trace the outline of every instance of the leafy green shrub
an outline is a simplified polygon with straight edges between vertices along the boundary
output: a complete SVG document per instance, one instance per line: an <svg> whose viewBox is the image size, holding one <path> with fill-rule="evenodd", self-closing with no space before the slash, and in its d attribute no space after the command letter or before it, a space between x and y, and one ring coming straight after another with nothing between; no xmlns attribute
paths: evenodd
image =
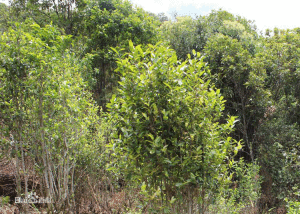
<svg viewBox="0 0 300 214"><path fill-rule="evenodd" d="M288 207L287 213L290 214L295 214L300 212L300 202L298 201L286 201L288 202L287 209Z"/></svg>
<svg viewBox="0 0 300 214"><path fill-rule="evenodd" d="M286 207L287 209L287 213L290 214L295 214L300 212L300 200L299 202L300 194L299 187L297 187L297 185L293 187L294 193L295 194L292 194L288 199L288 197L283 200L287 203Z"/></svg>
<svg viewBox="0 0 300 214"><path fill-rule="evenodd" d="M187 206L191 207L195 198L203 205L207 194L221 188L228 181L227 172L229 165L233 163L232 156L242 146L235 147L236 143L228 136L234 127L235 118L231 116L225 124L219 123L225 102L220 94L220 90L216 90L209 80L209 73L198 53L193 50L194 60L188 55L188 60L182 63L178 62L174 51L159 44L155 46L149 45L145 51L139 46L134 47L130 42L131 52L123 59L119 59L117 72L121 74L119 93L113 96L108 106L111 115L116 121L116 130L113 134L110 145L115 161L111 163L112 169L122 172L127 180L131 180L137 184L143 183L142 189L152 193L152 199L166 205L176 202L177 205ZM163 208L158 205L154 209L160 209L160 212L169 212Z"/></svg>
<svg viewBox="0 0 300 214"><path fill-rule="evenodd" d="M25 163L26 156L30 156L34 163L36 173L41 175L45 189L43 196L51 198L54 203L50 205L61 211L73 205L76 177L75 170L80 158L88 156L94 148L96 131L91 130L97 130L98 118L97 114L98 110L94 105L90 94L85 88L85 84L80 73L80 63L71 51L67 49L71 43L71 37L62 35L58 28L50 25L42 28L31 20L28 20L24 23L17 23L0 37L0 102L1 108L0 117L5 127L4 137L11 138L11 145L16 162L16 173L17 195L28 194L27 184L30 166ZM21 174L25 181L25 190L21 190Z"/></svg>
<svg viewBox="0 0 300 214"><path fill-rule="evenodd" d="M237 162L233 168L234 172L234 180L230 188L224 190L218 195L215 203L210 205L210 213L252 213L252 211L258 209L257 202L260 197L260 187L262 179L259 176L259 166L255 163L248 164L244 163L243 159Z"/></svg>

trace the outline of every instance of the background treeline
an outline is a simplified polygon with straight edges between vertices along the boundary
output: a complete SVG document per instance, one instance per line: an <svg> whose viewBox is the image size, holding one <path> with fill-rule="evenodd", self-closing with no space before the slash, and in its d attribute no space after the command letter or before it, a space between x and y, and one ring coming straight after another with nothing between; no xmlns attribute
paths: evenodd
<svg viewBox="0 0 300 214"><path fill-rule="evenodd" d="M45 205L19 204L19 209L30 213L34 208L45 209L49 212L79 213L299 213L300 167L300 28L287 30L273 29L260 34L253 22L222 10L213 11L208 15L195 18L178 16L171 20L163 14L154 14L133 6L130 2L121 0L52 1L13 0L8 6L0 3L0 117L1 159L14 162L16 192L10 196L12 202L15 196L27 197L34 192L41 197L50 197L54 203Z"/></svg>

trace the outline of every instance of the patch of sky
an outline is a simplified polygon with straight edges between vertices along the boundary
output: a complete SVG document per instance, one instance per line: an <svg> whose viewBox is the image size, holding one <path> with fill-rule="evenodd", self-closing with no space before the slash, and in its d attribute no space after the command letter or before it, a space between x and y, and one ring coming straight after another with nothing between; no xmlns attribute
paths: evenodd
<svg viewBox="0 0 300 214"><path fill-rule="evenodd" d="M175 6L170 7L168 11L168 15L169 13L173 19L175 14L178 16L190 16L193 18L197 18L197 16L201 16L209 14L215 7L214 5L206 4L196 7L196 6L192 4L187 4L189 5L183 5L179 8Z"/></svg>

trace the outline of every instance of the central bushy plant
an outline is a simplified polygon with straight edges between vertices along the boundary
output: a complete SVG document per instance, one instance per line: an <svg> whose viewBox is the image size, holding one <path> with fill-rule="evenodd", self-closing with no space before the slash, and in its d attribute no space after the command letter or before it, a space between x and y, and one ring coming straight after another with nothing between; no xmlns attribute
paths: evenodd
<svg viewBox="0 0 300 214"><path fill-rule="evenodd" d="M113 134L112 140L109 146L116 161L111 164L123 173L126 179L142 184L142 190L159 190L162 202L173 202L178 199L183 202L187 197L191 200L196 197L203 205L204 196L213 191L221 188L224 183L228 181L227 172L228 167L233 163L232 156L240 146L227 135L233 130L235 118L230 116L226 123L219 123L225 102L220 94L220 90L216 90L209 80L209 71L205 66L199 54L193 51L193 60L190 55L185 62L179 63L174 51L159 44L155 46L150 45L144 50L139 46L134 47L130 42L131 52L118 62L118 71L121 76L120 86L117 94L113 96L108 106L111 115L116 122L115 126L116 130Z"/></svg>

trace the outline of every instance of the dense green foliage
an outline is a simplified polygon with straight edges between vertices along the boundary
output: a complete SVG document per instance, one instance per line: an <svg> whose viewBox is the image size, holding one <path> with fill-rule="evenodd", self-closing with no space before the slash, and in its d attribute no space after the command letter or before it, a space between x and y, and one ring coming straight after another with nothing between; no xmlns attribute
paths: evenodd
<svg viewBox="0 0 300 214"><path fill-rule="evenodd" d="M50 26L43 28L29 20L24 24L16 24L1 36L0 45L1 54L0 59L2 67L0 71L1 91L1 118L5 125L3 134L10 137L14 155L17 160L17 164L22 168L17 176L18 194L22 194L20 176L28 177L29 169L24 166L24 158L28 155L35 158L35 170L45 178L44 182L46 193L55 202L55 209L61 209L65 206L70 206L72 193L74 195L73 179L77 158L88 153L89 145L93 144L92 134L89 130L97 124L97 108L93 105L90 93L84 90L85 86L80 74L80 65L72 52L67 49L71 41L70 37L61 35L56 27Z"/></svg>
<svg viewBox="0 0 300 214"><path fill-rule="evenodd" d="M94 97L98 104L104 108L106 108L105 104L110 98L114 88L117 84L118 79L114 71L116 67L116 60L118 56L110 49L112 47L124 53L124 52L129 51L128 46L129 39L135 44L152 44L156 42L158 36L156 32L159 22L147 14L143 9L139 8L135 10L129 2L113 1L91 1L86 4L85 9L80 13L80 17L82 17L82 24L80 28L81 35L80 39L83 46L78 50L83 54L92 54L91 71L91 76L93 80L93 85Z"/></svg>
<svg viewBox="0 0 300 214"><path fill-rule="evenodd" d="M298 69L299 57L299 33L295 30L293 31L281 31L280 34L275 31L274 37L268 37L263 40L265 47L264 51L257 55L262 61L259 68L265 73L261 76L265 77L264 86L260 93L269 94L268 98L264 101L269 103L265 113L264 118L258 130L257 136L260 150L259 154L262 165L266 167L271 174L273 179L273 193L277 198L282 199L293 192L292 188L299 185L299 136L300 132L299 121L299 104L300 92L299 84L300 78Z"/></svg>
<svg viewBox="0 0 300 214"><path fill-rule="evenodd" d="M118 61L119 66L117 70L122 76L117 96L113 96L109 105L109 111L111 116L115 117L116 123L116 129L111 146L115 157L119 160L117 163L128 177L138 182L143 182L150 188L164 190L166 197L162 197L163 200L169 200L173 197L182 194L183 189L187 184L190 188L213 192L222 187L222 183L226 181L226 173L232 160L231 154L239 149L234 147L234 142L228 135L233 128L234 120L232 116L225 125L217 123L224 108L224 102L219 90L215 90L213 85L208 81L209 73L205 68L202 60L198 58L200 54L195 55L195 59L179 63L177 59L176 53L160 45L150 46L145 51L139 46L135 47L130 43L131 51L126 59Z"/></svg>
<svg viewBox="0 0 300 214"><path fill-rule="evenodd" d="M124 213L128 212L155 213L242 213L276 211L285 207L290 214L299 211L300 121L300 34L299 28L287 30L267 30L265 35L259 35L253 22L223 10L212 11L208 15L195 18L185 16L170 20L163 14L154 14L133 6L128 0L38 1L13 0L10 5L0 4L0 126L1 158L13 161L16 165L16 196L26 196L33 190L46 197L51 197L54 203L47 205L48 211L87 213ZM32 188L32 175L38 176L40 186ZM123 202L117 206L114 199L123 196ZM25 204L19 207L28 211L29 207Z"/></svg>

